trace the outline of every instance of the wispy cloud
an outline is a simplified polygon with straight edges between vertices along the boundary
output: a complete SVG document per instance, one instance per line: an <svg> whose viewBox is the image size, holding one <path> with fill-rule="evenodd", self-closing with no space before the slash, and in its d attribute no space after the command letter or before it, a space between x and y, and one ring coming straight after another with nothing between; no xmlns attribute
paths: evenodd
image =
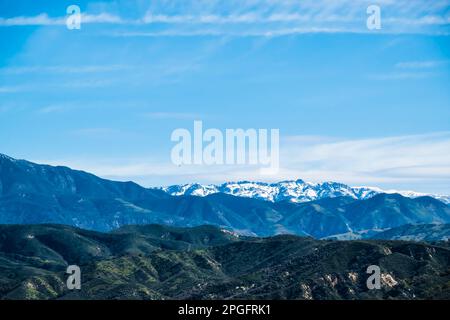
<svg viewBox="0 0 450 320"><path fill-rule="evenodd" d="M396 67L402 69L425 69L434 68L449 64L449 61L445 60L440 60L438 61L412 61L400 62L396 64Z"/></svg>
<svg viewBox="0 0 450 320"><path fill-rule="evenodd" d="M364 15L357 17L333 14L328 15L291 13L277 13L269 15L259 15L254 13L250 13L224 16L212 14L200 15L155 15L150 12L140 21L144 24L158 23L169 24L200 24L204 25L225 24L231 24L286 23L298 22L317 23L349 23L359 21L364 21ZM411 19L405 18L388 18L383 21L389 24L421 26L440 26L450 24L450 18L446 18L434 15Z"/></svg>
<svg viewBox="0 0 450 320"><path fill-rule="evenodd" d="M35 16L21 16L6 18L0 17L0 26L8 27L13 26L49 26L66 25L66 17L49 17L47 13L43 13ZM82 23L93 24L124 24L131 23L131 21L125 21L118 16L105 13L95 14L97 15L85 14L81 14L81 19Z"/></svg>
<svg viewBox="0 0 450 320"><path fill-rule="evenodd" d="M276 37L292 35L325 33L329 34L336 33L364 33L364 31L353 28L354 29L346 28L337 28L315 27L306 27L304 28L297 27L293 28L249 30L221 30L210 28L195 30L180 30L176 29L153 32L114 32L110 35L117 37L187 37L210 36L249 37Z"/></svg>
<svg viewBox="0 0 450 320"><path fill-rule="evenodd" d="M8 18L4 18L0 17L0 26L25 26L36 25L40 26L55 25L61 25L65 23L65 20L62 18L50 18L47 14L43 13L35 16L20 16Z"/></svg>
<svg viewBox="0 0 450 320"><path fill-rule="evenodd" d="M92 65L70 66L56 65L58 66L32 66L12 67L0 68L0 74L11 75L17 75L33 73L54 73L73 74L96 73L116 72L117 71L131 70L135 68L134 66L122 65Z"/></svg>
<svg viewBox="0 0 450 320"><path fill-rule="evenodd" d="M44 114L48 114L62 112L69 110L72 106L65 104L56 104L54 105L49 105L41 108L37 110L37 113Z"/></svg>
<svg viewBox="0 0 450 320"><path fill-rule="evenodd" d="M30 89L30 86L26 85L12 85L10 86L0 86L0 94L4 93L5 94L12 93L16 93L25 91Z"/></svg>
<svg viewBox="0 0 450 320"><path fill-rule="evenodd" d="M173 0L151 4L140 13L140 17L133 19L126 19L113 12L104 12L97 14L83 14L81 22L89 24L109 24L125 26L119 30L112 30L111 35L128 37L135 36L220 36L224 35L235 36L279 36L309 33L374 33L366 28L367 8L374 1L362 0L357 2L352 0L331 1L323 0L284 1L262 0L232 0L225 2L217 0L204 1L200 0L189 0L182 3ZM437 0L431 4L427 1L417 0L400 0L396 1L385 0L377 2L382 12L382 29L375 33L398 33L449 34L450 16L447 10L450 4L449 0ZM32 17L18 17L0 18L0 26L46 25L65 25L65 17L52 18L45 13ZM151 26L159 26L153 30Z"/></svg>
<svg viewBox="0 0 450 320"><path fill-rule="evenodd" d="M1 86L0 89L0 93L8 93L15 92L19 91L19 88L18 87L6 86Z"/></svg>
<svg viewBox="0 0 450 320"><path fill-rule="evenodd" d="M429 72L389 72L391 73L376 74L368 75L369 79L384 81L395 80L417 80L426 79L437 75L437 73Z"/></svg>
<svg viewBox="0 0 450 320"><path fill-rule="evenodd" d="M38 113L46 114L51 113L58 112L64 110L64 108L60 106L49 106L42 108L38 110Z"/></svg>
<svg viewBox="0 0 450 320"><path fill-rule="evenodd" d="M399 24L407 26L444 26L450 24L450 17L446 16L447 17L432 15L424 15L426 16L417 17L412 19L410 18L390 18L386 19L386 22L392 24Z"/></svg>
<svg viewBox="0 0 450 320"><path fill-rule="evenodd" d="M313 182L328 181L337 181L355 185L365 185L384 186L394 189L406 184L410 186L427 186L437 184L450 185L450 132L441 132L421 135L399 136L364 139L345 139L333 137L311 136L293 136L282 138L280 152L280 171L274 176L261 175L258 166L175 166L169 161L147 158L109 159L95 159L46 161L46 163L61 164L95 173L101 176L119 180L133 180L148 186L187 182L216 183L239 180L276 181L300 178ZM87 130L86 134L98 133L97 130ZM420 191L433 191L422 187Z"/></svg>
<svg viewBox="0 0 450 320"><path fill-rule="evenodd" d="M295 139L285 141L285 146L283 154L283 164L287 172L296 172L300 176L317 179L335 179L350 183L362 184L366 183L387 182L420 181L424 182L435 180L450 181L450 132L381 138L329 141L327 137L321 142L303 143L299 144Z"/></svg>
<svg viewBox="0 0 450 320"><path fill-rule="evenodd" d="M192 113L188 113L168 112L151 112L149 113L145 113L144 116L151 119L156 119L161 120L165 119L172 120L190 120L201 119L205 118L198 114Z"/></svg>
<svg viewBox="0 0 450 320"><path fill-rule="evenodd" d="M315 19L310 15L295 13L276 13L268 15L264 15L251 12L241 14L221 15L214 14L192 15L171 15L159 14L155 15L150 10L141 21L148 24L153 23L176 24L201 24L205 25L224 24L246 24L265 23L288 22L310 22ZM330 16L326 16L319 18L323 22L348 22L352 20L349 17L332 15Z"/></svg>
<svg viewBox="0 0 450 320"><path fill-rule="evenodd" d="M437 76L441 75L439 67L445 66L449 64L449 60L428 60L424 61L404 61L396 63L394 67L393 71L389 72L373 74L368 75L368 78L374 80L388 81L391 80L417 80L426 79Z"/></svg>
<svg viewBox="0 0 450 320"><path fill-rule="evenodd" d="M71 131L70 133L77 136L83 137L87 137L92 138L92 137L99 138L109 138L113 135L119 134L120 132L121 131L115 129L102 127L97 127L95 128L84 128Z"/></svg>
<svg viewBox="0 0 450 320"><path fill-rule="evenodd" d="M39 83L38 84L30 82L19 85L11 86L6 86L0 87L0 94L16 94L26 92L41 92L44 90L53 90L62 88L75 90L80 88L91 89L101 88L114 86L118 83L120 79L116 78L109 78L107 79L91 79L69 80L63 82L59 82Z"/></svg>
<svg viewBox="0 0 450 320"><path fill-rule="evenodd" d="M182 62L172 61L160 62L159 64L139 65L123 65L119 64L105 65L66 65L44 66L35 65L15 66L0 68L0 75L5 77L18 76L22 82L23 75L36 75L40 76L55 75L55 78L47 78L43 82L27 81L20 84L7 86L0 86L0 94L13 94L17 93L59 89L78 89L82 88L91 89L117 86L126 82L129 83L131 79L135 79L135 86L143 86L141 76L145 74L146 84L174 83L178 81L183 75L190 74L200 69L200 64L201 56L198 56L191 60ZM65 79L61 81L59 77L63 75ZM125 73L130 77L125 79Z"/></svg>

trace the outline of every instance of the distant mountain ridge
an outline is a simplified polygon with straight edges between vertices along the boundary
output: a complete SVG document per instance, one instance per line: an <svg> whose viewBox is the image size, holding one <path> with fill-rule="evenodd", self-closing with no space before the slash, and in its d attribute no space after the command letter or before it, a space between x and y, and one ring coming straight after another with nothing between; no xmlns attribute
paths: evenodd
<svg viewBox="0 0 450 320"><path fill-rule="evenodd" d="M298 180L284 181L275 183L253 182L248 181L228 182L218 185L209 184L205 185L196 183L179 185L174 185L160 188L171 195L178 196L182 195L205 196L217 193L223 193L242 197L246 197L265 200L273 202L285 201L296 202L304 202L313 201L325 198L339 197L344 196L359 200L364 200L372 197L378 194L385 193L393 194L396 193L406 197L413 198L424 196L429 196L450 205L450 196L429 194L410 191L385 190L375 187L351 187L342 183L334 182L312 183L297 179Z"/></svg>
<svg viewBox="0 0 450 320"><path fill-rule="evenodd" d="M437 224L450 223L450 207L442 202L430 197L407 198L397 194L378 194L361 201L349 195L323 198L315 201L303 202L280 201L274 202L222 193L215 193L203 197L187 195L173 196L161 190L144 188L132 182L117 182L99 178L94 175L64 167L48 166L2 156L0 160L0 224L35 224L52 223L68 225L96 231L108 231L128 225L160 224L183 227L192 227L205 224L214 225L241 235L254 236L270 236L287 233L318 238L326 238L334 235L372 233L378 232L408 224Z"/></svg>
<svg viewBox="0 0 450 320"><path fill-rule="evenodd" d="M387 239L392 240L415 241L450 241L450 224L424 224L422 225L405 225L387 230L383 232L378 233L370 237L372 239Z"/></svg>

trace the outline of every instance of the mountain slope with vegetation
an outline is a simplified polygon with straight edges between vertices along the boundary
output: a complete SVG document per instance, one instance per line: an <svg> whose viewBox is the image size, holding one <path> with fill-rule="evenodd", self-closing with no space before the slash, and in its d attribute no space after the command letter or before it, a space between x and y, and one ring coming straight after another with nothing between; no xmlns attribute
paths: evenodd
<svg viewBox="0 0 450 320"><path fill-rule="evenodd" d="M450 299L450 249L446 246L400 241L323 241L286 235L267 238L243 238L215 227L205 226L189 229L154 225L148 226L131 226L109 233L92 232L66 226L54 225L36 225L22 226L0 226L0 298L5 299L436 299ZM67 290L65 269L73 263L81 267L81 290ZM382 289L378 290L368 290L366 284L367 277L366 270L369 265L380 265Z"/></svg>

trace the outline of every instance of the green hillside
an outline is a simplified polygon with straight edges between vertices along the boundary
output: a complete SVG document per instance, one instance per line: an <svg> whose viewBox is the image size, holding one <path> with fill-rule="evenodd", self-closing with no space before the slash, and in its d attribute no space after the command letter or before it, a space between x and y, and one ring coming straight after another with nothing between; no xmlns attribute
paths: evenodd
<svg viewBox="0 0 450 320"><path fill-rule="evenodd" d="M450 298L450 249L446 246L400 241L367 240L363 241L323 241L286 235L267 238L243 238L215 227L203 226L187 229L155 225L143 226L128 226L110 233L93 232L60 225L2 225L0 229L0 298L5 299L421 299ZM82 271L82 290L69 291L65 286L66 276L65 271L68 264L78 264ZM366 284L368 265L380 265L382 273L382 290L368 290Z"/></svg>

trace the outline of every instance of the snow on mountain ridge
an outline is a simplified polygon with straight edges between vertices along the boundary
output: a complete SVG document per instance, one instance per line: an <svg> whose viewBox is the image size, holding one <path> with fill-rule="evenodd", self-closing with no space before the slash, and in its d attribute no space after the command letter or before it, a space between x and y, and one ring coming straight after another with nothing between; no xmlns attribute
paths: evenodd
<svg viewBox="0 0 450 320"><path fill-rule="evenodd" d="M0 159L3 159L14 162L17 161L17 160L8 156L4 154L0 153Z"/></svg>
<svg viewBox="0 0 450 320"><path fill-rule="evenodd" d="M385 190L375 187L371 187L361 186L353 187L340 183L334 182L312 183L299 179L290 181L283 181L275 183L253 182L248 181L228 182L218 185L209 184L207 185L195 184L176 185L160 188L171 195L178 196L182 195L205 196L216 193L223 193L236 196L254 198L274 202L282 201L301 202L313 201L319 199L346 196L361 200L367 199L381 193L397 193L403 196L413 198L424 196L430 196L450 205L450 196L428 194L411 191Z"/></svg>

